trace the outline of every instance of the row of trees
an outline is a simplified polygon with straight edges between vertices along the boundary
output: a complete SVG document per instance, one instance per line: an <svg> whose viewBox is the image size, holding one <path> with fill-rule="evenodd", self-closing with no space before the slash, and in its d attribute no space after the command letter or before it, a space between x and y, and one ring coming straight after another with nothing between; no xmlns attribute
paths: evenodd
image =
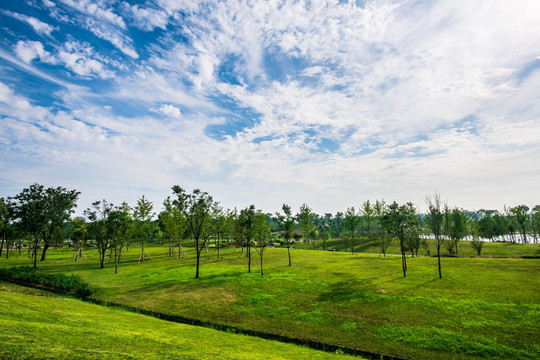
<svg viewBox="0 0 540 360"><path fill-rule="evenodd" d="M416 257L421 246L429 256L430 252L426 237L435 238L439 269L439 276L442 277L440 265L441 248L445 247L451 254L457 254L459 242L467 237L480 255L484 239L500 239L516 242L538 241L540 218L540 205L530 209L523 205L506 209L503 213L485 210L470 212L443 204L438 193L426 197L427 213L421 215L411 203L399 205L395 202L387 205L384 201L364 202L358 210L351 206L343 213L317 215L304 203L294 215L290 206L286 204L275 214L266 214L252 205L240 211L222 208L208 193L196 189L190 194L177 185L172 188L172 194L163 203L163 208L155 220L154 205L142 196L133 208L124 203L117 207L105 200L97 201L84 211L84 217L71 218L80 192L59 188L46 188L41 185L33 184L14 197L0 200L0 229L2 233L0 256L6 243L6 257L14 245L21 251L21 239L26 237L29 245L28 254L37 266L38 249L42 247L41 260L45 261L48 248L68 237L75 248L75 261L83 255L83 246L89 238L97 245L101 269L105 267L106 258L114 259L116 273L124 250L136 241L140 246L139 263L149 256L144 245L159 234L169 242L168 256L187 256L182 246L182 240L193 239L196 252L196 277L199 277L201 251L208 250L208 244L212 239L219 259L221 246L239 246L248 259L248 271L251 272L252 248L256 249L260 257L260 270L263 275L263 255L272 233L283 239L288 250L288 265L292 265L290 246L297 240L314 246L317 241L322 241L322 248L326 250L326 241L331 238L341 237L345 249L354 253L358 241L362 238L375 242L384 257L391 241L397 240L401 251L403 275L407 272L406 252Z"/></svg>

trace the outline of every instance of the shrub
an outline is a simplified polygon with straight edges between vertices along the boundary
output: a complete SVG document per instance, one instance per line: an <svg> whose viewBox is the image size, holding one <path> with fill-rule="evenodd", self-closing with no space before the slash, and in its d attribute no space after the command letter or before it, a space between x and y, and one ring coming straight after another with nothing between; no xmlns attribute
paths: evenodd
<svg viewBox="0 0 540 360"><path fill-rule="evenodd" d="M17 283L36 286L62 293L75 295L82 298L88 297L94 293L94 289L79 276L74 274L70 275L66 275L62 273L56 274L45 274L38 270L28 266L20 266L16 267L6 268L0 269L0 279Z"/></svg>

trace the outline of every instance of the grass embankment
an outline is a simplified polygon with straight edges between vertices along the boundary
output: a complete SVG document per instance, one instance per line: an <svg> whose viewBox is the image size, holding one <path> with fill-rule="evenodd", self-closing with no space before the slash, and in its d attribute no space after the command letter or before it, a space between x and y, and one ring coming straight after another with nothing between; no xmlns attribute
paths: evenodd
<svg viewBox="0 0 540 360"><path fill-rule="evenodd" d="M500 242L484 242L480 257L536 257L540 258L540 244ZM356 253L363 253L380 254L380 249L375 240L371 240L363 238L355 240L354 245L354 249ZM345 246L346 242L342 239L331 239L326 241L326 249L332 249L339 251L351 252L351 241L347 241L347 248L345 251ZM477 253L472 247L470 241L460 241L458 244L458 256L463 257L476 257ZM318 241L313 244L295 243L293 246L300 249L308 249L323 250L323 241ZM393 241L387 249L387 254L400 254L399 242ZM426 239L429 246L431 256L436 255L436 244L434 239ZM417 253L421 256L426 256L426 251L421 247ZM448 251L444 245L441 249L441 254L448 255Z"/></svg>
<svg viewBox="0 0 540 360"><path fill-rule="evenodd" d="M286 249L268 249L265 258L265 276L257 273L258 261L254 262L253 274L246 273L246 259L228 249L222 259L207 255L202 260L201 279L194 279L194 255L187 259L167 258L165 247L148 247L153 260L138 264L138 249L130 249L115 276L112 263L105 269L98 269L97 253L87 251L88 260L76 263L71 260L72 253L67 249L51 251L49 260L38 265L46 272L72 272L80 275L96 289L95 299L113 302L172 315L178 315L221 324L307 339L386 354L418 359L501 359L536 359L540 357L540 261L520 259L454 258L443 259L443 279L438 280L436 258L408 258L407 279L401 276L401 258L292 249L293 267L287 267ZM3 258L0 264L16 265L29 263L29 259L13 257L7 262Z"/></svg>
<svg viewBox="0 0 540 360"><path fill-rule="evenodd" d="M293 345L209 329L173 323L121 310L95 305L33 289L24 288L13 284L0 282L0 359L7 359L193 359L348 359L353 357L343 355L339 356Z"/></svg>

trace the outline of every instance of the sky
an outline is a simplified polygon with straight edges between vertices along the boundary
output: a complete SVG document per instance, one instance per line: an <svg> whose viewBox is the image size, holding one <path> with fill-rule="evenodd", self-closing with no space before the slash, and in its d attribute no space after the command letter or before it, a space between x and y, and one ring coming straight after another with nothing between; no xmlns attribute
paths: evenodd
<svg viewBox="0 0 540 360"><path fill-rule="evenodd" d="M414 203L423 212L427 195L438 191L451 207L496 209L521 204L532 206L540 203L540 2L535 0L411 0L345 1L37 0L2 0L0 7L0 196L13 196L34 183L80 190L78 213L97 200L134 205L143 194L159 212L173 185L206 191L225 208L243 208L251 204L271 214L287 203L296 211L304 202L319 214L357 208L367 199Z"/></svg>

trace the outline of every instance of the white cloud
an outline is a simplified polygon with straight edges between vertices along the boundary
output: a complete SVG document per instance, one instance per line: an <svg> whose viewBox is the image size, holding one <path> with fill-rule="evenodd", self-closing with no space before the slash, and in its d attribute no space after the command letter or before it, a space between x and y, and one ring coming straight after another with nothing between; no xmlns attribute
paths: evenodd
<svg viewBox="0 0 540 360"><path fill-rule="evenodd" d="M97 55L92 47L78 42L68 41L54 53L47 52L44 48L42 42L32 41L25 41L19 40L14 49L17 56L27 64L33 60L38 59L43 62L56 65L62 64L68 69L78 75L88 77L92 77L96 76L103 79L112 78L115 74L111 71L106 69L104 64L100 61L96 59Z"/></svg>
<svg viewBox="0 0 540 360"><path fill-rule="evenodd" d="M181 117L181 112L179 108L173 105L169 104L162 104L159 108L153 109L153 111L166 115L166 116L178 119L182 118Z"/></svg>
<svg viewBox="0 0 540 360"><path fill-rule="evenodd" d="M87 18L86 24L86 28L92 32L96 36L100 38L109 42L117 48L122 52L127 55L136 60L139 56L137 52L133 46L131 39L114 28Z"/></svg>
<svg viewBox="0 0 540 360"><path fill-rule="evenodd" d="M131 5L127 3L123 3L126 10L127 16L131 18L137 27L144 31L152 31L156 28L166 29L168 22L168 16L165 11L142 7L138 5Z"/></svg>
<svg viewBox="0 0 540 360"><path fill-rule="evenodd" d="M96 76L103 79L113 78L114 74L111 70L107 70L104 62L110 63L109 60L98 55L93 48L88 44L68 40L58 52L58 57L61 62L65 64L66 67L75 73L82 76L89 76L93 77Z"/></svg>
<svg viewBox="0 0 540 360"><path fill-rule="evenodd" d="M254 1L247 6L243 1L207 2L164 0L156 1L163 11L133 4L126 21L144 30L170 29L145 48L152 55L139 60L136 44L128 37L108 2L73 4L90 17L82 23L97 36L108 41L134 60L125 65L128 71L113 78L111 88L97 91L68 91L58 94L58 101L72 112L63 113L37 107L24 97L16 97L5 85L0 87L0 99L11 99L13 104L2 108L8 120L2 127L25 145L28 156L43 152L68 168L74 166L80 174L101 173L106 181L118 185L135 183L165 192L174 182L218 192L215 197L227 206L236 206L236 197L271 211L286 201L296 206L305 201L320 212L340 210L370 198L415 202L421 207L424 195L438 188L455 205L469 207L500 207L506 202L526 202L539 196L537 189L540 121L539 71L533 71L521 80L516 75L537 57L540 40L536 16L540 6L531 1L505 2L428 2L390 1L368 2L363 9L352 4ZM98 56L93 48L81 44L56 48L59 52L48 53L40 42L20 42L13 48L26 65L36 59L63 64L77 75L108 77L109 60ZM212 125L221 125L229 134L217 140L209 134ZM38 121L50 134L26 122L34 111L43 113ZM123 107L139 107L144 115L120 115ZM325 152L323 138L337 147ZM76 141L78 131L89 141ZM76 161L83 158L86 170Z"/></svg>
<svg viewBox="0 0 540 360"><path fill-rule="evenodd" d="M0 11L6 15L10 16L24 22L28 23L34 30L37 34L46 36L51 37L51 32L57 29L57 28L43 22L36 18L21 14L5 10Z"/></svg>
<svg viewBox="0 0 540 360"><path fill-rule="evenodd" d="M26 63L30 63L33 59L39 59L45 62L54 63L54 59L52 57L50 53L45 50L42 43L38 41L25 41L19 40L15 46L14 50L17 56Z"/></svg>
<svg viewBox="0 0 540 360"><path fill-rule="evenodd" d="M63 3L87 15L99 20L104 20L109 23L119 27L126 30L126 25L122 17L114 13L112 9L107 7L104 1L76 0L78 1L70 0L59 0Z"/></svg>

